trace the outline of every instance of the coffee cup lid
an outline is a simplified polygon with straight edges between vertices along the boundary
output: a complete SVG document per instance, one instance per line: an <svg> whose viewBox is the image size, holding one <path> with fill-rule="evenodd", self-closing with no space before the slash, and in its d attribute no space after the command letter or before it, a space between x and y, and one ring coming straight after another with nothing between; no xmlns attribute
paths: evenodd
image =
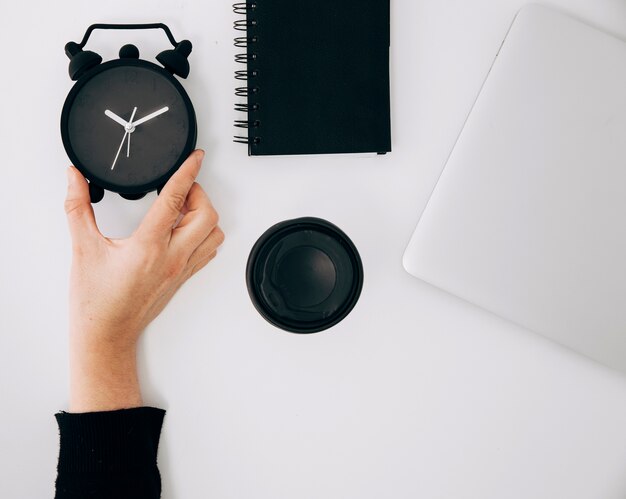
<svg viewBox="0 0 626 499"><path fill-rule="evenodd" d="M294 333L314 333L330 328L345 318L354 307L359 298L363 283L363 267L358 251L348 236L332 223L319 218L305 217L275 224L261 236L252 249L247 263L246 276L249 295L258 312L268 321L278 327Z"/></svg>

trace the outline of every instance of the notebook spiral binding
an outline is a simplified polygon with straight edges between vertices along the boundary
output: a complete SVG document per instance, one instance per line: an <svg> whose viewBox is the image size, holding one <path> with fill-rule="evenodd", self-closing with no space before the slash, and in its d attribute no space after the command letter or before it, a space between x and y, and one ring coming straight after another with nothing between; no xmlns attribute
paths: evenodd
<svg viewBox="0 0 626 499"><path fill-rule="evenodd" d="M235 47L247 49L245 53L235 54L235 62L245 64L247 69L235 71L235 80L248 82L258 76L259 72L257 69L250 69L250 63L257 60L257 54L251 50L253 44L258 43L258 37L250 32L257 26L257 21L249 16L257 7L256 2L238 2L233 5L233 13L245 16L245 19L237 19L234 23L234 30L246 32L248 36L239 36L234 39ZM259 88L249 83L245 86L236 87L235 96L246 98L247 103L235 103L235 110L247 114L247 120L235 120L234 127L248 130L248 136L234 135L234 142L252 145L258 144L262 138L250 130L259 128L261 122L250 115L259 110L259 104L251 101L251 97L259 92Z"/></svg>

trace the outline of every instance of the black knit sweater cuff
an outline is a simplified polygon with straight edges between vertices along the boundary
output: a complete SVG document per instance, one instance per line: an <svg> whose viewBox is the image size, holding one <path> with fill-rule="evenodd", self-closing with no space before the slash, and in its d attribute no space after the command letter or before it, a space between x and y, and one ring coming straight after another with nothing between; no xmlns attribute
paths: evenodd
<svg viewBox="0 0 626 499"><path fill-rule="evenodd" d="M57 470L67 472L120 471L155 466L160 434L165 411L160 409L149 407L113 411L85 413L78 414L62 412L55 415L60 431L60 452Z"/></svg>

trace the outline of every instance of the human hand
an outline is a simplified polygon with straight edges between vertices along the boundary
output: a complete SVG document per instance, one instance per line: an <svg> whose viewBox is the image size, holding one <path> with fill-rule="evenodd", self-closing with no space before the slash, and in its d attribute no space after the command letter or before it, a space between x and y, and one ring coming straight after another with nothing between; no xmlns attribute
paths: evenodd
<svg viewBox="0 0 626 499"><path fill-rule="evenodd" d="M128 239L110 239L103 236L97 227L89 196L88 183L74 167L68 168L68 191L65 207L72 239L73 255L70 283L70 341L71 387L70 410L77 412L115 409L142 405L136 373L136 345L141 332L161 311L184 282L213 259L225 236L218 226L218 215L202 188L195 181L205 153L196 150L170 179L135 232Z"/></svg>

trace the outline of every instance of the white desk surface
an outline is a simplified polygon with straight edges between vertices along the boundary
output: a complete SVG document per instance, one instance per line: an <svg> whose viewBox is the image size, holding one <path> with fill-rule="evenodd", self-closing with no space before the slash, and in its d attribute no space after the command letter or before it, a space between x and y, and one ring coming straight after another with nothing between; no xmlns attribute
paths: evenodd
<svg viewBox="0 0 626 499"><path fill-rule="evenodd" d="M208 153L200 180L218 207L227 240L218 258L185 286L145 334L139 359L146 403L168 409L159 454L164 498L296 499L435 499L623 499L626 495L626 378L410 277L400 265L403 250L502 40L522 0L393 0L391 57L393 152L385 157L359 156L248 158L244 147L233 143L234 57L231 2L169 1L43 2L3 2L0 39L4 52L0 130L3 180L0 266L0 498L52 498L59 439L53 414L67 407L66 302L70 249L63 208L66 158L58 131L61 106L71 86L63 46L69 40L79 41L88 25L95 22L166 22L176 37L193 41L190 78L184 83L196 107L200 131L198 145ZM326 332L305 337L274 329L257 314L248 297L243 274L249 249L264 229L281 220L307 215L325 217L345 230L359 248L365 267L365 284L360 302L345 321ZM626 4L621 0L555 0L549 3L626 40ZM101 229L109 236L129 235L155 195L133 204L110 194L95 209ZM136 42L145 59L168 47L163 33L94 33L87 46L110 59L125 42Z"/></svg>

